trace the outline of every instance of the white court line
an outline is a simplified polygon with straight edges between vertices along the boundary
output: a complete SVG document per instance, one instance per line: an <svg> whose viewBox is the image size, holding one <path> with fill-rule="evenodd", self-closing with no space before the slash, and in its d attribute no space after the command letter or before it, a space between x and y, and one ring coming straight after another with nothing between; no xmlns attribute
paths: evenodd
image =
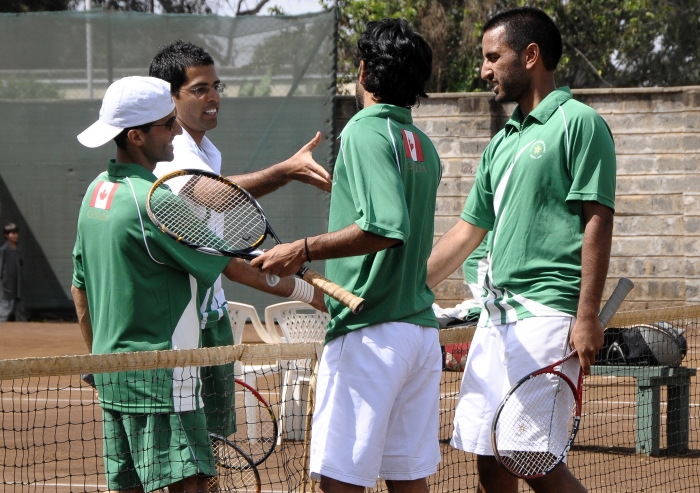
<svg viewBox="0 0 700 493"><path fill-rule="evenodd" d="M33 389L29 392L20 390L16 391L12 390L3 390L3 392L15 392L23 396L28 396L44 392L93 392L93 389L90 387L77 387L73 388L49 388Z"/></svg>
<svg viewBox="0 0 700 493"><path fill-rule="evenodd" d="M94 488L105 491L107 490L107 485L103 484L97 485L98 484L68 483L61 483L39 482L28 483L8 482L0 483L0 484L18 486L22 486L26 485L31 486L56 487L64 487L73 489L77 487L82 488ZM261 489L261 493L283 493L287 490Z"/></svg>
<svg viewBox="0 0 700 493"><path fill-rule="evenodd" d="M40 389L32 390L32 394L37 393L49 391L65 392L68 391L73 392L80 391L89 392L93 393L93 389L89 387L81 387L79 388L44 388ZM440 393L441 397L448 397L455 396L459 395L460 391L453 391L449 392ZM262 395L276 395L280 392L276 391L264 390L265 391L257 390L258 393ZM236 391L235 393L236 395L245 393L245 391ZM29 394L23 393L22 396L33 395Z"/></svg>
<svg viewBox="0 0 700 493"><path fill-rule="evenodd" d="M582 415L582 418L587 419L592 419L596 418L600 420L601 419L605 419L611 417L624 418L628 420L635 420L637 415L633 413L629 414L610 413L603 416L598 414L589 415L585 414ZM659 416L662 421L666 421L667 417L664 413ZM692 420L698 418L689 417ZM607 422L607 424L614 424L611 422Z"/></svg>
<svg viewBox="0 0 700 493"><path fill-rule="evenodd" d="M594 401L584 401L583 404L584 406L597 405L608 405L613 404L632 405L636 405L636 401L614 401L596 400ZM700 407L700 403L689 403L689 407ZM660 402L660 406L667 406L667 402Z"/></svg>
<svg viewBox="0 0 700 493"><path fill-rule="evenodd" d="M81 391L91 392L94 390L90 387L86 386L82 386L81 387L77 387L49 388L43 388L35 390L37 391L72 391L70 392Z"/></svg>
<svg viewBox="0 0 700 493"><path fill-rule="evenodd" d="M3 395L0 399L13 401L16 400L30 401L35 402L35 401L48 402L62 402L69 403L78 401L82 404L98 404L98 401L87 401L81 400L86 396L78 396L74 399L69 399L63 398L57 399L46 397L35 396L31 394L16 394L12 395ZM93 389L89 388L87 389L79 389L82 391L93 393ZM236 392L236 395L244 393L242 392ZM59 392L62 389L58 389Z"/></svg>
<svg viewBox="0 0 700 493"><path fill-rule="evenodd" d="M0 400L19 400L44 401L68 403L78 400L82 404L97 404L97 401L83 401L84 396L80 396L75 399L56 399L45 397L34 396L33 394L10 394L10 395L1 395ZM622 401L599 399L584 401L583 406L607 406L620 405L631 406L636 405L636 401ZM459 391L440 393L441 400L457 400L460 393ZM81 391L93 393L93 389L89 388L76 388L71 391ZM71 389L40 389L39 392L48 391L66 391ZM262 395L276 395L277 392L270 391L258 392ZM689 403L690 408L700 407L700 403ZM667 401L661 401L660 406L667 406ZM244 394L244 391L236 391L236 395Z"/></svg>
<svg viewBox="0 0 700 493"><path fill-rule="evenodd" d="M6 400L18 402L21 400L24 403L28 402L26 401L33 402L70 403L84 405L90 405L94 404L96 405L99 403L96 401L86 401L74 399L61 399L39 398L39 397L27 399L27 398L20 399L16 396L12 397L7 396L3 396L2 399L4 401Z"/></svg>
<svg viewBox="0 0 700 493"><path fill-rule="evenodd" d="M612 416L618 416L635 417L636 413L630 410L629 412L624 413L611 413L613 412L606 413L602 413L598 412L594 413L589 413L583 412L581 416L590 417L594 417L602 419ZM700 419L700 417L693 416L689 416L689 420L696 420ZM667 413L660 413L660 416L664 419L666 419Z"/></svg>
<svg viewBox="0 0 700 493"><path fill-rule="evenodd" d="M42 402L71 403L85 405L92 405L90 404L98 405L98 401L87 401L72 399L60 399L38 398L32 398L31 402ZM582 403L584 407L589 407L593 405L602 406L619 405L632 406L636 406L636 402L632 401L602 401L590 402L591 401ZM3 396L1 400L15 401L19 399L16 397ZM458 397L454 396L455 397L445 397L441 400L458 400ZM691 408L700 407L700 404L690 403L689 406ZM661 402L660 406L667 406L667 402ZM451 409L449 408L441 408L444 409Z"/></svg>
<svg viewBox="0 0 700 493"><path fill-rule="evenodd" d="M82 396L75 399L55 399L43 397L29 397L25 395L19 396L2 396L0 399L4 401L25 400L48 402L75 403L79 399L78 403L86 405L99 403L96 401L84 401ZM594 401L584 401L582 406L610 406L615 405L636 406L636 401L616 401L596 400ZM441 394L441 400L458 400L458 393L451 393L449 394ZM700 407L700 403L689 403L690 408ZM660 402L660 406L667 406L668 402Z"/></svg>
<svg viewBox="0 0 700 493"><path fill-rule="evenodd" d="M72 487L78 486L88 488L107 488L107 484L95 484L73 483L66 483L44 482L40 481L30 482L11 482L9 481L0 483L0 484L7 485L19 486L28 485L33 485L37 486L41 485L45 486L66 487Z"/></svg>

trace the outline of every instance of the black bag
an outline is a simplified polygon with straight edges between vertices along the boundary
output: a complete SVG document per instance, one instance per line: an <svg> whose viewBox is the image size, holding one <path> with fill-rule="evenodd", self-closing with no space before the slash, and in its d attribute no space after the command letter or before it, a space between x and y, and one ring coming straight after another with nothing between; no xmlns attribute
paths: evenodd
<svg viewBox="0 0 700 493"><path fill-rule="evenodd" d="M652 324L643 324L632 327L620 328L611 327L605 330L603 348L597 353L595 364L600 365L655 366L670 366L675 367L680 365L687 352L687 342L683 335L684 331L664 322L659 322Z"/></svg>

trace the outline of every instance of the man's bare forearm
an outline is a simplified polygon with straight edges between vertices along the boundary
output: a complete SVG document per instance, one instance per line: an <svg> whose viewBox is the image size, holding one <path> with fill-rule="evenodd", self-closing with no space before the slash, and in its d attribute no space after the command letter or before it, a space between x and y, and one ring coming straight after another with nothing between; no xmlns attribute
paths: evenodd
<svg viewBox="0 0 700 493"><path fill-rule="evenodd" d="M428 273L427 284L432 289L454 272L480 244L488 232L461 219L441 238L433 248L431 255L428 261Z"/></svg>
<svg viewBox="0 0 700 493"><path fill-rule="evenodd" d="M354 223L338 231L300 240L291 243L278 245L251 262L253 266L280 276L288 276L298 271L306 260L322 260L370 254L384 250L400 243L399 239L385 237L364 231Z"/></svg>
<svg viewBox="0 0 700 493"><path fill-rule="evenodd" d="M233 258L222 273L230 280L245 285L264 292L283 297L290 297L294 289L296 281L293 277L282 277L274 287L269 285L266 275L258 269L253 267L243 260ZM323 293L318 289L314 287L313 299L310 303L313 307L324 312L327 311L324 302Z"/></svg>
<svg viewBox="0 0 700 493"><path fill-rule="evenodd" d="M362 230L354 223L338 231L308 238L307 243L310 257L314 260L321 260L371 254L390 248L401 243L399 239L386 237ZM297 240L300 248L305 240ZM304 245L304 254L307 252Z"/></svg>
<svg viewBox="0 0 700 493"><path fill-rule="evenodd" d="M608 269L609 265L613 226L613 211L607 207L595 202L584 202L584 219L586 223L582 249L582 261L581 288L577 318L597 318Z"/></svg>
<svg viewBox="0 0 700 493"><path fill-rule="evenodd" d="M573 348L577 349L579 358L584 374L590 374L590 367L594 364L596 355L604 343L603 329L598 318L598 312L608 269L609 263L613 224L613 210L595 202L584 202L583 206L585 226L581 260L581 287L576 322L571 332L570 343Z"/></svg>
<svg viewBox="0 0 700 493"><path fill-rule="evenodd" d="M241 259L233 258L225 268L223 274L231 281L248 286L261 291L283 297L289 297L293 291L294 285L294 280L290 277L280 279L280 282L274 286L270 286L265 275L257 269L252 267L245 261Z"/></svg>
<svg viewBox="0 0 700 493"><path fill-rule="evenodd" d="M92 348L93 334L87 297L86 291L71 285L71 292L75 306L79 324L83 338L90 353L92 353Z"/></svg>
<svg viewBox="0 0 700 493"><path fill-rule="evenodd" d="M234 175L226 177L251 194L253 197L258 198L273 192L292 181L292 178L282 172L282 168L281 163L256 172L240 175Z"/></svg>

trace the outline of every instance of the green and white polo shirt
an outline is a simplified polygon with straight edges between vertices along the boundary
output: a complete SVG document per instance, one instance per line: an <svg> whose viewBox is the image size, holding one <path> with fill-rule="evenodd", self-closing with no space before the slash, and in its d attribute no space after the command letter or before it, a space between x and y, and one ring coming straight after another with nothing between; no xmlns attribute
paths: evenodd
<svg viewBox="0 0 700 493"><path fill-rule="evenodd" d="M484 151L474 186L468 197L461 219L492 232L488 241L488 268L483 280L485 313L481 323L503 324L534 316L575 316L579 300L581 276L581 254L584 229L582 201L594 201L614 209L616 178L615 150L611 132L604 120L591 108L574 100L568 88L560 88L550 93L524 120L518 106L503 130L496 135Z"/></svg>
<svg viewBox="0 0 700 493"><path fill-rule="evenodd" d="M180 244L157 229L146 214L146 196L156 176L138 164L123 164L110 161L107 172L102 174L89 186L79 212L78 232L73 254L74 263L73 286L86 291L93 330L93 354L195 348L200 345L200 313L197 301L197 281L207 286L212 284L231 259L201 253ZM123 372L95 375L101 405L107 409L131 413L182 412L201 408L199 370L196 366L152 371Z"/></svg>
<svg viewBox="0 0 700 493"><path fill-rule="evenodd" d="M158 178L175 171L186 169L199 169L221 175L221 153L205 135L202 139L199 146L186 129L182 129L182 133L173 137L174 158L171 162L158 162L153 173ZM199 291L200 309L202 313L202 319L201 324L203 329L218 331L218 334L213 335L211 339L231 340L229 344L233 344L231 329L229 321L224 315L227 310L227 302L222 286L221 276L215 282L213 286L207 286L207 290L200 286ZM216 228L218 223L223 223L218 212L210 211L211 217L209 224L209 228Z"/></svg>
<svg viewBox="0 0 700 493"><path fill-rule="evenodd" d="M365 309L356 316L340 303L327 297L326 303L332 318L328 326L326 342L354 330L381 323L395 321L438 327L432 308L434 296L427 284L427 261L432 248L436 194L441 175L441 166L437 152L428 137L413 124L410 109L384 104L375 104L357 113L349 122L341 134L340 150L334 170L329 219L329 232L338 231L354 223L364 230L384 237L402 240L398 246L372 254L328 260L325 265L328 278L366 300Z"/></svg>
<svg viewBox="0 0 700 493"><path fill-rule="evenodd" d="M482 242L463 263L463 274L466 282L475 300L481 300L484 290L484 281L489 270L488 265L488 233Z"/></svg>

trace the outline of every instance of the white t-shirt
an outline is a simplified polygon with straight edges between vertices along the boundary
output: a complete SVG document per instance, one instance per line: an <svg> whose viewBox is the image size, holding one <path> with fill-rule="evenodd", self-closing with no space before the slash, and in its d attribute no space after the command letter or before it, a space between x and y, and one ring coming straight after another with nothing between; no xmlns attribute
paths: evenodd
<svg viewBox="0 0 700 493"><path fill-rule="evenodd" d="M175 136L173 140L174 152L174 159L170 162L158 162L153 174L159 178L171 172L183 169L198 169L212 172L217 174L221 174L221 153L205 135L199 147L189 133L183 127L182 134ZM212 287L208 289L200 307L202 314L201 328L205 327L207 323L220 319L227 308L225 295L222 288L221 276L219 276Z"/></svg>

